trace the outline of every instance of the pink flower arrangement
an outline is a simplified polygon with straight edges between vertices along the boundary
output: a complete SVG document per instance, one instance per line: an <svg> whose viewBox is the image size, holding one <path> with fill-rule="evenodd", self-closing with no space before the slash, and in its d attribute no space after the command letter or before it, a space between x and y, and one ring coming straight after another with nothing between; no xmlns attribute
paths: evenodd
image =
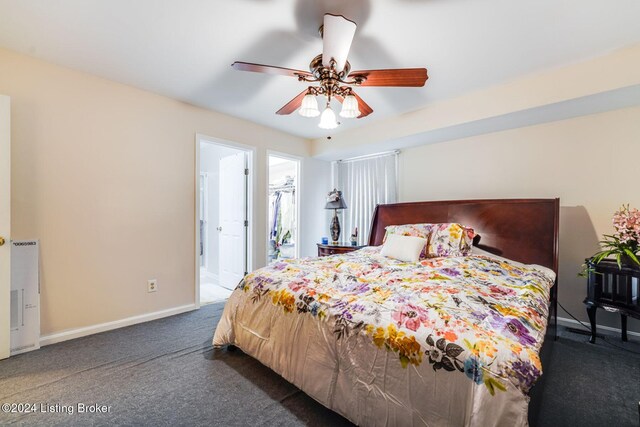
<svg viewBox="0 0 640 427"><path fill-rule="evenodd" d="M622 205L620 209L615 212L612 220L615 231L612 235L604 235L604 239L600 243L604 249L592 256L590 263L596 264L609 257L613 257L621 269L623 264L640 266L640 261L638 257L638 252L640 248L640 211L635 208L629 208L629 205Z"/></svg>
<svg viewBox="0 0 640 427"><path fill-rule="evenodd" d="M623 205L620 210L616 211L613 217L613 225L616 231L615 231L614 236L622 243L628 244L633 253L637 252L638 247L640 244L640 211L635 208L629 208L629 205Z"/></svg>

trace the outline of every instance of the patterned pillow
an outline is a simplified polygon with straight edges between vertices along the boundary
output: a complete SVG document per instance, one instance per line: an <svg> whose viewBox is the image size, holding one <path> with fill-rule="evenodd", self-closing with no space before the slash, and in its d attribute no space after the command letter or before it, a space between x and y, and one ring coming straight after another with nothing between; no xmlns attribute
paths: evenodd
<svg viewBox="0 0 640 427"><path fill-rule="evenodd" d="M441 224L431 224L432 228L431 238L428 245L427 256L430 257L456 256L466 256L470 254L475 233L473 229L456 223L443 223Z"/></svg>
<svg viewBox="0 0 640 427"><path fill-rule="evenodd" d="M425 239L429 241L434 224L423 223L425 224L415 224L393 225L385 227L386 232L383 240L383 244L387 241L387 236L392 234L417 237ZM427 249L428 251L429 244L425 245L425 246L420 254L420 259L424 259L428 256Z"/></svg>

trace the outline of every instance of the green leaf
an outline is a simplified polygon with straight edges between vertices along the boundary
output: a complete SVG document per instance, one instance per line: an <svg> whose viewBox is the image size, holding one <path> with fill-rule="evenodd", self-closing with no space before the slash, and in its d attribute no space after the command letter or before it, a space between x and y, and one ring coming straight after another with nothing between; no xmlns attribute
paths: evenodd
<svg viewBox="0 0 640 427"><path fill-rule="evenodd" d="M629 258L631 258L635 263L640 265L640 262L637 257L635 253L628 248L625 248L624 251Z"/></svg>
<svg viewBox="0 0 640 427"><path fill-rule="evenodd" d="M506 387L500 382L492 377L489 377L484 380L484 383L489 390L489 391L492 396L495 395L495 389L501 390L502 391L506 391Z"/></svg>
<svg viewBox="0 0 640 427"><path fill-rule="evenodd" d="M491 380L496 388L497 388L502 391L506 391L506 387L500 382L497 380L492 378Z"/></svg>
<svg viewBox="0 0 640 427"><path fill-rule="evenodd" d="M409 362L409 358L408 358L404 355L400 355L400 361L403 368L407 368Z"/></svg>
<svg viewBox="0 0 640 427"><path fill-rule="evenodd" d="M495 391L491 382L489 378L486 378L484 382L485 385L488 389L491 395L493 396L495 395Z"/></svg>

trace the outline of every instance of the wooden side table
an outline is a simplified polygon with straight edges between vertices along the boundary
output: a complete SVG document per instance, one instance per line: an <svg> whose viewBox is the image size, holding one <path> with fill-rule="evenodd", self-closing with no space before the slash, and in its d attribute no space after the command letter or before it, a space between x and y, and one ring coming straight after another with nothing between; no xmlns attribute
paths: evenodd
<svg viewBox="0 0 640 427"><path fill-rule="evenodd" d="M588 277L587 296L584 301L591 325L591 335L590 342L594 343L596 339L596 311L599 307L611 312L619 312L621 316L622 341L627 341L627 315L640 319L640 267L630 266L624 266L620 269L616 261L606 259L597 264L593 264L589 258L585 261L590 269Z"/></svg>
<svg viewBox="0 0 640 427"><path fill-rule="evenodd" d="M342 254L354 251L360 249L364 247L363 245L352 245L347 242L340 242L337 244L327 244L317 243L318 251L318 257L327 256L337 254Z"/></svg>

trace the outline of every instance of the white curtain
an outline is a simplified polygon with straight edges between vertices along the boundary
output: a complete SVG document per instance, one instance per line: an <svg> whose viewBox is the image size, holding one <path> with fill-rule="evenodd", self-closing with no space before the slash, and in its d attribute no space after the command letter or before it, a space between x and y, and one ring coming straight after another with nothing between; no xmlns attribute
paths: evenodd
<svg viewBox="0 0 640 427"><path fill-rule="evenodd" d="M342 160L334 163L334 186L342 192L347 208L343 212L341 220L341 241L349 241L353 231L357 226L358 232L358 244L363 245L368 243L370 226L375 206L379 204L395 203L397 199L397 152L363 158Z"/></svg>

